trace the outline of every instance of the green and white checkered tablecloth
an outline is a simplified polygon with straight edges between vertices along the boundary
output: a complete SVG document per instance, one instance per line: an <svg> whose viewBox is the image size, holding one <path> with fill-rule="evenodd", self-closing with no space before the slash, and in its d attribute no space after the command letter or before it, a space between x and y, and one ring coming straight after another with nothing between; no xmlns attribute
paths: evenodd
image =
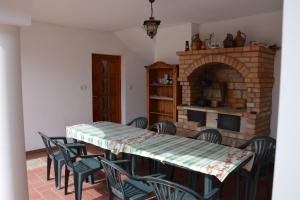
<svg viewBox="0 0 300 200"><path fill-rule="evenodd" d="M228 175L250 157L254 153L222 145L214 144L199 140L195 140L187 138L176 136L162 134L158 135L151 131L114 123L110 122L98 122L91 125L83 124L67 127L67 136L73 138L87 142L111 151L116 154L122 152L142 156L161 161L163 163L169 163L177 166L217 177L222 182Z"/></svg>

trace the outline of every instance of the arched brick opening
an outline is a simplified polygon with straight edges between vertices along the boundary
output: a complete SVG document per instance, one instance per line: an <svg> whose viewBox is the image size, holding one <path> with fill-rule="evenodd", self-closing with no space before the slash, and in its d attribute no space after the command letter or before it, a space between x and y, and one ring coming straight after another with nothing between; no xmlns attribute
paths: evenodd
<svg viewBox="0 0 300 200"><path fill-rule="evenodd" d="M243 63L232 57L224 55L208 55L210 56L205 56L201 58L194 61L184 72L187 77L190 76L190 75L194 70L207 64L214 63L222 63L230 66L235 69L242 74L246 81L246 79L249 73L249 71Z"/></svg>
<svg viewBox="0 0 300 200"><path fill-rule="evenodd" d="M232 57L224 55L209 55L195 60L189 67L185 69L184 73L186 77L183 84L187 92L188 90L186 98L183 99L185 104L189 105L193 105L197 104L198 99L202 98L211 100L216 99L230 107L247 108L247 102L251 102L251 98L249 98L247 94L248 88L247 88L249 80L248 75L249 75L249 71L245 65L236 59ZM220 80L213 80L214 84L212 89L208 90L200 86L200 81L202 80L205 73L207 73L203 71L210 71L209 76L214 78L217 75L210 72L211 68L213 71L220 70L219 74L225 72L229 76L227 79L225 74L222 79L218 76ZM218 86L217 82L223 82L228 85L226 85L227 94L223 101L220 92L221 85Z"/></svg>

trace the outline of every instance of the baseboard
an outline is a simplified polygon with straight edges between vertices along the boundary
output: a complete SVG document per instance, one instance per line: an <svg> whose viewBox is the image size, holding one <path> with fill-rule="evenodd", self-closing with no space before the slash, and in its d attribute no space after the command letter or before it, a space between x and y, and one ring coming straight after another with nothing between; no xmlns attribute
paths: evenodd
<svg viewBox="0 0 300 200"><path fill-rule="evenodd" d="M46 153L46 148L40 148L42 149L38 149L27 151L26 152L27 157L29 155L42 153ZM87 146L90 144L81 141L78 143L86 144ZM51 147L55 150L59 149L56 147L55 147Z"/></svg>
<svg viewBox="0 0 300 200"><path fill-rule="evenodd" d="M26 150L26 154L27 156L31 154L45 153L46 153L46 149L44 148L42 148L40 149L33 150L27 151Z"/></svg>

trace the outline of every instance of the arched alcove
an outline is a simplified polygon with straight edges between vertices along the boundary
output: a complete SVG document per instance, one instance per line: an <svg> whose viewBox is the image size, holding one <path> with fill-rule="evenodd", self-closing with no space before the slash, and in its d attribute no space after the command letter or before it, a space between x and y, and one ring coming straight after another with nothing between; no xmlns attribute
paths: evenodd
<svg viewBox="0 0 300 200"><path fill-rule="evenodd" d="M190 86L191 94L191 105L197 105L198 99L203 99L211 101L214 100L219 101L220 105L230 107L243 109L246 108L247 96L247 90L245 81L245 77L236 69L229 65L223 63L219 63L210 63L202 65L192 71L187 78Z"/></svg>

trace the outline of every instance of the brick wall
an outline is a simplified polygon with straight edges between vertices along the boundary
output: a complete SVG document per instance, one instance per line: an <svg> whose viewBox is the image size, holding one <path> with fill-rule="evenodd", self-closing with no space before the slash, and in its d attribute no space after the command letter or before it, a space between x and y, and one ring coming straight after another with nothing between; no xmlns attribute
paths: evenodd
<svg viewBox="0 0 300 200"><path fill-rule="evenodd" d="M222 49L216 49L181 52L177 52L179 59L179 80L182 87L182 104L190 106L194 104L201 97L216 99L220 97L218 85L215 83L209 88L202 88L198 81L208 77L214 81L227 82L228 94L227 100L228 106L245 105L246 110L242 117L242 121L241 134L248 135L246 138L255 135L269 135L270 131L270 122L272 99L272 95L274 63L274 59L275 51L263 47L255 46ZM187 127L188 124L184 110L179 110L178 115L178 124L182 127ZM192 125L196 128L197 124Z"/></svg>

